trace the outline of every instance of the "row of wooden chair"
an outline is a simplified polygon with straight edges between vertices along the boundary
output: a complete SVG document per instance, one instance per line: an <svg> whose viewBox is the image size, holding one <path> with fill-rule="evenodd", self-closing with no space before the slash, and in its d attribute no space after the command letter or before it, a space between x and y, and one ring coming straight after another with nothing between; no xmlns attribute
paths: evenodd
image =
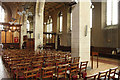
<svg viewBox="0 0 120 80"><path fill-rule="evenodd" d="M70 79L73 78L78 78L78 77L80 78L86 70L88 61L84 62L80 62L82 63L80 64L79 63L80 57L77 57L71 58L71 54L63 52L59 52L53 51L54 52L47 51L43 51L43 52L39 54L35 54L35 52L25 51L20 51L18 50L17 52L13 51L6 51L6 52L3 57L4 62L7 64L8 68L10 68L11 73L13 73L14 78L31 78L29 77L34 78L44 78L42 79L47 78L53 78L53 75L57 77L57 79L61 78L61 74L63 77L63 74L65 79L69 73L69 77ZM20 74L21 72L22 74L22 75ZM55 52L57 53L52 53ZM79 64L80 66L79 68ZM8 65L9 64L11 65ZM86 67L83 67L84 66Z"/></svg>
<svg viewBox="0 0 120 80"><path fill-rule="evenodd" d="M120 72L116 73L118 72L116 72L118 68L116 67L114 68L112 68L108 70L99 72L99 73L91 75L92 76L88 76L84 77L84 80L91 80L89 79L96 80L119 80ZM117 74L117 78L116 76Z"/></svg>
<svg viewBox="0 0 120 80"><path fill-rule="evenodd" d="M58 80L62 78L67 79L67 78L72 79L73 77L73 80L81 77L78 76L82 74L79 74L82 69L83 68L79 68L79 63L70 63L72 64L68 64L58 65L57 68L58 66L57 71L58 72L55 72L56 68L56 66L55 66L48 67L42 68L40 71L40 68L35 68L35 69L23 72L25 74L21 77L18 78L32 78L36 79L37 78L41 79L42 77L42 80L45 80L43 79L47 80L48 79L49 80L50 79L54 80L52 79ZM89 63L87 61L83 62L80 63L84 63L86 62ZM34 71L38 70L37 71L37 72ZM85 69L84 71L86 71Z"/></svg>

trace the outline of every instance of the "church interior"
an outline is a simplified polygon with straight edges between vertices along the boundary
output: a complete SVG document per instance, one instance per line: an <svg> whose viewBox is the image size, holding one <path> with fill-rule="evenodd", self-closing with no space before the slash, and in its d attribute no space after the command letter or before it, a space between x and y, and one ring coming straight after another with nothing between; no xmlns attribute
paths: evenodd
<svg viewBox="0 0 120 80"><path fill-rule="evenodd" d="M0 0L0 80L6 80L10 79L14 80L18 79L22 80L26 79L41 80L62 80L60 79L69 80L120 80L119 75L120 77L120 48L119 44L120 44L119 40L120 32L120 1L116 0L105 0L101 1L89 0L80 0L58 1L50 1L45 0L39 1L40 0L33 1L29 0L25 1L19 0L13 1L8 0L4 1L5 0Z"/></svg>

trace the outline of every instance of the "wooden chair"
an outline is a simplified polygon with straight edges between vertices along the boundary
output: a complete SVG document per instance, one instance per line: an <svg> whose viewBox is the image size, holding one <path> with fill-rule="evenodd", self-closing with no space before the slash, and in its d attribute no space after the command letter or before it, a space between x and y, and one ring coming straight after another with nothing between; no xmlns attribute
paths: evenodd
<svg viewBox="0 0 120 80"><path fill-rule="evenodd" d="M41 76L37 76L40 74L40 69L38 68L34 68L36 69L31 69L33 70L23 72L24 74L24 78L27 79L36 79L40 77Z"/></svg>
<svg viewBox="0 0 120 80"><path fill-rule="evenodd" d="M60 59L60 55L59 54L55 56L55 59Z"/></svg>
<svg viewBox="0 0 120 80"><path fill-rule="evenodd" d="M65 59L56 59L56 66L60 65L65 64L67 63Z"/></svg>
<svg viewBox="0 0 120 80"><path fill-rule="evenodd" d="M112 68L109 70L108 79L108 80L113 79L115 79L115 75L116 71L118 68L116 67L117 68Z"/></svg>
<svg viewBox="0 0 120 80"><path fill-rule="evenodd" d="M66 59L56 59L55 64L56 68L55 72L57 73L58 65L62 65L68 63L64 60Z"/></svg>
<svg viewBox="0 0 120 80"><path fill-rule="evenodd" d="M84 61L80 63L80 70L79 74L80 78L84 75L82 74L88 74L86 72L88 61Z"/></svg>
<svg viewBox="0 0 120 80"><path fill-rule="evenodd" d="M55 66L55 60L49 60L45 61L45 62L44 66L47 67Z"/></svg>
<svg viewBox="0 0 120 80"><path fill-rule="evenodd" d="M68 65L66 64L64 65L58 65L57 74L57 80L60 78L63 78L63 76L66 80L67 76L67 71Z"/></svg>
<svg viewBox="0 0 120 80"><path fill-rule="evenodd" d="M23 72L26 71L27 71L28 67L29 66L21 66L16 68L18 69L14 71L15 78L21 78L22 77L23 79L24 75Z"/></svg>
<svg viewBox="0 0 120 80"><path fill-rule="evenodd" d="M39 62L32 62L32 66L31 64L32 68L42 68L43 62L41 61L37 61Z"/></svg>
<svg viewBox="0 0 120 80"><path fill-rule="evenodd" d="M73 59L71 57L66 59L66 63L70 65L68 65L68 69L70 72L70 66L72 62Z"/></svg>
<svg viewBox="0 0 120 80"><path fill-rule="evenodd" d="M98 80L106 80L107 79L107 75L108 71L103 71L99 72L98 76Z"/></svg>
<svg viewBox="0 0 120 80"><path fill-rule="evenodd" d="M72 63L71 62L70 67L69 79L74 78L72 79L77 79L78 78L79 68L79 63Z"/></svg>
<svg viewBox="0 0 120 80"><path fill-rule="evenodd" d="M68 64L71 63L72 63L73 58L69 57L71 58L67 58L66 61Z"/></svg>
<svg viewBox="0 0 120 80"><path fill-rule="evenodd" d="M80 57L74 57L73 62L74 63L79 62L80 61Z"/></svg>
<svg viewBox="0 0 120 80"><path fill-rule="evenodd" d="M99 74L92 74L94 75L86 76L85 76L84 80L96 80L97 78L95 77Z"/></svg>
<svg viewBox="0 0 120 80"><path fill-rule="evenodd" d="M46 79L52 79L53 80L53 73L55 69L55 66L51 67L42 68L42 78L43 80Z"/></svg>
<svg viewBox="0 0 120 80"><path fill-rule="evenodd" d="M115 79L119 80L120 78L120 70L117 70L119 71L115 73Z"/></svg>

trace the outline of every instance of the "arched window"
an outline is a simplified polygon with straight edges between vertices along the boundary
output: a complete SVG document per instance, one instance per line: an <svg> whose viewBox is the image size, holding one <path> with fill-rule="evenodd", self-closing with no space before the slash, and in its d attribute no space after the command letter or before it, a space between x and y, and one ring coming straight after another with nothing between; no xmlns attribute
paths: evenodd
<svg viewBox="0 0 120 80"><path fill-rule="evenodd" d="M0 22L5 22L5 12L3 8L2 7L1 5L0 8ZM3 25L0 25L0 29L3 29Z"/></svg>
<svg viewBox="0 0 120 80"><path fill-rule="evenodd" d="M63 15L61 11L59 14L59 32L62 32L63 22Z"/></svg>
<svg viewBox="0 0 120 80"><path fill-rule="evenodd" d="M70 8L69 11L70 17L69 21L70 25L70 32L72 29L72 8Z"/></svg>
<svg viewBox="0 0 120 80"><path fill-rule="evenodd" d="M107 18L107 23L105 23L109 26L110 25L117 25L118 23L118 0L107 0L107 14L106 12L107 16L106 14Z"/></svg>
<svg viewBox="0 0 120 80"><path fill-rule="evenodd" d="M53 26L52 21L52 17L50 16L48 17L47 26L47 32L52 32L52 24ZM47 33L47 38L49 38L49 35ZM52 35L50 33L50 38L52 38Z"/></svg>
<svg viewBox="0 0 120 80"><path fill-rule="evenodd" d="M52 19L50 15L47 22L47 32L52 32Z"/></svg>
<svg viewBox="0 0 120 80"><path fill-rule="evenodd" d="M27 31L30 31L30 23L28 19L27 22Z"/></svg>

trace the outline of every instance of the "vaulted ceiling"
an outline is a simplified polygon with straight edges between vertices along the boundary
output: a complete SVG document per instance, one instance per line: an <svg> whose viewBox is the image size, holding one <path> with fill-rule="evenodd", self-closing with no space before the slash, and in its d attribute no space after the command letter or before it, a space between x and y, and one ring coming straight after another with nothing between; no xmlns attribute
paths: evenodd
<svg viewBox="0 0 120 80"><path fill-rule="evenodd" d="M44 12L45 16L46 16L50 14L50 13L55 11L59 9L61 7L67 5L69 5L69 3L65 2L46 2L45 5L45 10L44 8L45 12L45 14Z"/></svg>
<svg viewBox="0 0 120 80"><path fill-rule="evenodd" d="M25 9L28 11L32 12L34 16L35 8L35 2L3 2L3 3L5 6L10 8L12 15L14 13L15 15L15 11L21 11ZM45 16L50 15L48 14L58 9L63 6L70 4L66 2L45 2L45 5L44 12L45 10L44 14Z"/></svg>

